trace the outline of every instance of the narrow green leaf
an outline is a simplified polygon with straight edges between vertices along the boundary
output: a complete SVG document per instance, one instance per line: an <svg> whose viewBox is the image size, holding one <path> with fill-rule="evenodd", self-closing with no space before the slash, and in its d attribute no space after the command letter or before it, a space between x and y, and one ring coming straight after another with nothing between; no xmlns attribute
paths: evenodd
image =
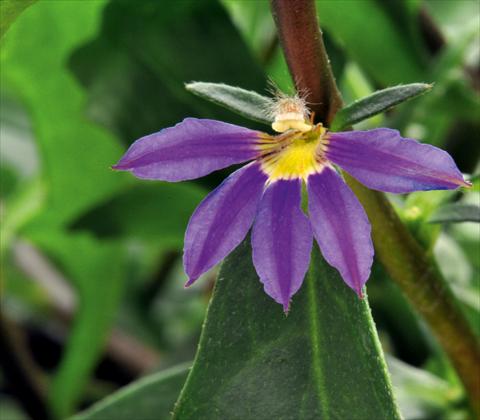
<svg viewBox="0 0 480 420"><path fill-rule="evenodd" d="M249 91L241 88L219 83L197 82L192 82L185 85L186 89L198 96L231 110L251 120L262 122L266 124L270 124L272 120L268 115L268 110L270 109L272 101L267 97L261 95L253 91Z"/></svg>
<svg viewBox="0 0 480 420"><path fill-rule="evenodd" d="M57 418L63 418L71 413L83 394L84 389L97 362L121 298L126 277L125 250L119 243L101 242L86 234L66 234L65 232L48 230L31 234L30 239L53 259L72 282L78 297L78 306L75 316L75 321L69 335L67 344L59 366L56 371L49 392L50 404Z"/></svg>
<svg viewBox="0 0 480 420"><path fill-rule="evenodd" d="M2 0L0 4L0 39L15 20L25 9L37 1L35 0Z"/></svg>
<svg viewBox="0 0 480 420"><path fill-rule="evenodd" d="M469 204L453 203L439 208L429 220L429 222L434 223L450 223L473 222L480 222L480 206Z"/></svg>
<svg viewBox="0 0 480 420"><path fill-rule="evenodd" d="M411 83L413 84L401 85L377 91L371 95L356 101L350 104L337 113L332 124L332 131L339 131L344 128L369 118L375 115L383 112L401 103L425 93L432 89L432 85L421 83Z"/></svg>
<svg viewBox="0 0 480 420"><path fill-rule="evenodd" d="M178 366L148 376L137 381L104 399L87 410L73 417L71 420L104 420L108 419L123 420L141 419L142 420L165 420L170 419L174 404L188 373L190 363Z"/></svg>
<svg viewBox="0 0 480 420"><path fill-rule="evenodd" d="M344 283L336 271L326 264L315 247L312 266L299 293L294 297L289 315L285 317L281 307L266 296L251 263L251 250L248 239L225 261L218 278L194 364L174 411L174 418L179 419L362 419L374 418L398 419L399 415L393 397L382 353L366 299L360 300Z"/></svg>

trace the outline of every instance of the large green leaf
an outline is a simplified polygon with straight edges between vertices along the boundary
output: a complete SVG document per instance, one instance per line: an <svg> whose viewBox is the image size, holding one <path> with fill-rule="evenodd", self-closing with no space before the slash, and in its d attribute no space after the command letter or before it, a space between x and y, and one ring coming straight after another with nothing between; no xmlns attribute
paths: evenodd
<svg viewBox="0 0 480 420"><path fill-rule="evenodd" d="M96 364L120 301L125 282L126 267L125 251L119 243L99 242L87 234L67 235L63 232L43 231L31 235L35 244L45 250L72 282L78 297L78 307L72 329L59 367L54 375L49 394L52 409L59 418L63 418L71 412L79 401L92 371Z"/></svg>
<svg viewBox="0 0 480 420"><path fill-rule="evenodd" d="M313 263L300 292L294 297L289 315L285 316L280 306L272 301L263 291L251 262L251 249L246 240L225 262L219 275L203 331L194 365L174 411L175 419L331 419L398 419L399 415L394 401L381 350L366 298L361 301L343 282L337 273L324 262L316 248L313 254Z"/></svg>
<svg viewBox="0 0 480 420"><path fill-rule="evenodd" d="M153 374L141 379L113 394L96 404L86 411L75 416L72 420L131 420L135 419L142 420L165 420L170 419L173 406L184 383L187 376L190 364L177 366L173 368Z"/></svg>
<svg viewBox="0 0 480 420"><path fill-rule="evenodd" d="M227 83L259 91L266 88L265 75L222 8L215 0L194 0L161 2L149 0L138 2L121 0L112 2L106 7L100 33L96 39L79 49L71 58L72 69L89 91L89 115L115 131L128 142L147 134L175 124L188 116L219 119L238 124L245 124L245 119L196 97L185 90L184 84L196 80Z"/></svg>
<svg viewBox="0 0 480 420"><path fill-rule="evenodd" d="M126 178L109 170L110 166L121 156L122 150L116 139L86 120L83 114L84 94L65 66L70 50L95 33L104 1L84 2L52 2L46 1L37 3L25 10L4 37L1 59L2 88L7 88L17 93L29 111L41 158L41 166L47 189L46 211L41 214L41 223L58 226L68 221L96 203L114 193L123 186Z"/></svg>

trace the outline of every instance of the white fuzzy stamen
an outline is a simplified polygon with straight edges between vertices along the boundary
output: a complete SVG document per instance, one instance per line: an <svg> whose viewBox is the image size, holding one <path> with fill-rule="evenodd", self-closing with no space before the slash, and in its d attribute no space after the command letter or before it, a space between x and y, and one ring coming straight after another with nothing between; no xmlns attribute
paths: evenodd
<svg viewBox="0 0 480 420"><path fill-rule="evenodd" d="M281 133L291 129L300 130L298 131L305 132L311 130L312 126L309 120L310 113L306 104L306 100L298 95L292 96L288 96L278 91L276 98L272 103L270 114L274 121L272 124L272 129Z"/></svg>

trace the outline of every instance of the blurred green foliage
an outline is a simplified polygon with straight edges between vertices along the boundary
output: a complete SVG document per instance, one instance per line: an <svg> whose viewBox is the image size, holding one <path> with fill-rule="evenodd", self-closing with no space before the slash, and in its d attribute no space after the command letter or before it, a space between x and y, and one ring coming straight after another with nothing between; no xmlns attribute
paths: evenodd
<svg viewBox="0 0 480 420"><path fill-rule="evenodd" d="M38 393L51 415L63 419L147 372L160 372L114 395L84 416L101 419L102 411L113 418L127 418L134 404L167 417L184 381L184 365L171 377L162 369L192 360L214 277L210 273L192 289L183 290L184 276L180 261L184 230L194 206L229 172L222 171L195 182L172 184L142 182L109 169L133 140L191 116L218 119L255 128L263 127L186 92L183 84L193 81L225 83L266 94L268 78L283 89L291 89L291 80L279 48L267 1L199 0L167 2L122 0L77 2L41 0L25 9L26 2L1 1L1 83L1 140L0 193L3 315L15 329L5 333L9 337L23 337L19 344L36 367L25 380L40 383ZM320 0L317 6L337 80L347 103L393 85L417 82L434 83L433 92L358 124L360 129L383 125L401 130L406 135L448 149L465 174L479 171L479 12L476 0L443 1ZM389 364L397 399L405 419L467 418L466 400L458 380L430 332L378 264L368 284L370 303L384 350L396 358ZM445 209L480 205L478 186L470 191L424 193L389 197L419 242L434 255L469 320L480 335L480 224L471 223L429 223ZM0 374L0 404L8 419L25 418L36 389L19 397L11 376ZM69 300L59 291L67 285ZM36 252L28 254L23 243Z"/></svg>

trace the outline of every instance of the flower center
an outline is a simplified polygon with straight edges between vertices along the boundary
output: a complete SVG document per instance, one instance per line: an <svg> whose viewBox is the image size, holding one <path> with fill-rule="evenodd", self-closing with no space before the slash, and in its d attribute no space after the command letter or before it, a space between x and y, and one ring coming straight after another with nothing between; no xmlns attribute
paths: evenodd
<svg viewBox="0 0 480 420"><path fill-rule="evenodd" d="M291 129L297 130L301 132L307 132L311 130L313 126L308 120L310 113L303 98L297 95L293 96L289 96L281 94L273 103L272 110L271 110L274 121L272 124L272 129L277 132L283 133Z"/></svg>
<svg viewBox="0 0 480 420"><path fill-rule="evenodd" d="M259 145L262 155L260 159L262 170L268 175L270 183L279 179L293 179L300 178L305 180L308 176L321 170L324 162L323 152L325 145L324 136L327 130L320 124L311 127L309 131L303 132L299 130L291 130L278 136L271 136L265 137L263 142Z"/></svg>

